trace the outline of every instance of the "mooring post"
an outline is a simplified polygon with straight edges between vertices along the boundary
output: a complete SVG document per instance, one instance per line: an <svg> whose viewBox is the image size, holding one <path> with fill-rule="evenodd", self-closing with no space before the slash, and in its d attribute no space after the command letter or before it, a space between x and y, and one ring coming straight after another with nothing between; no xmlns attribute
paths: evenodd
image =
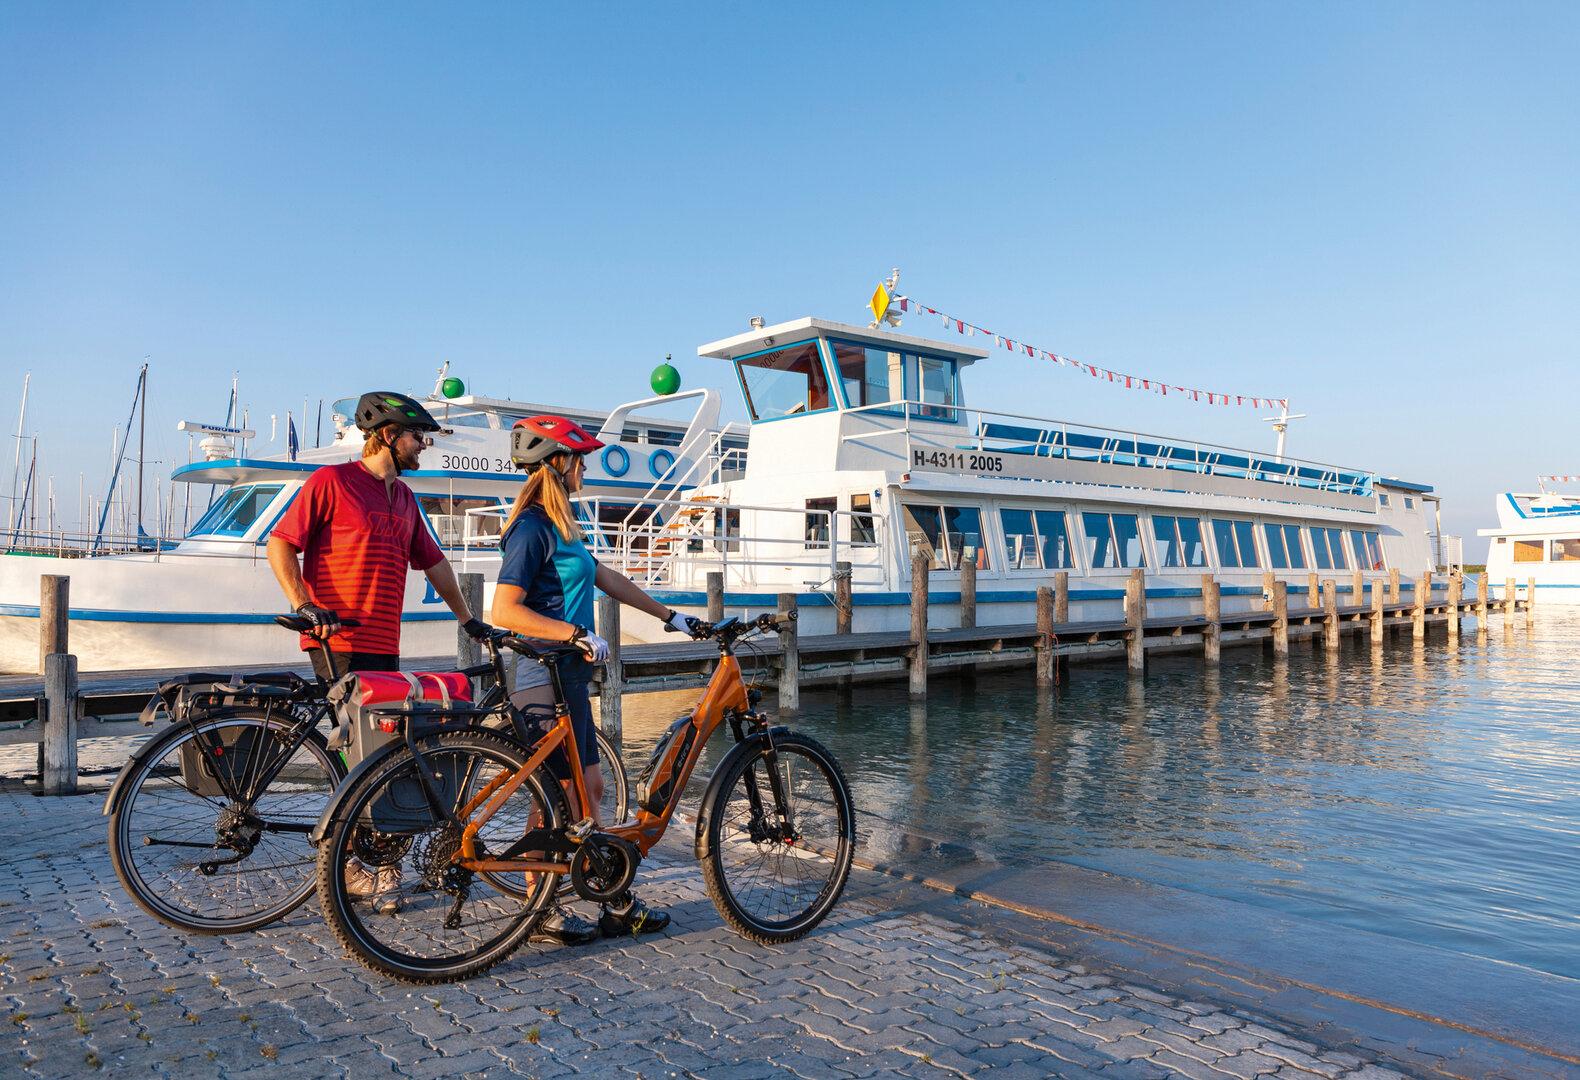
<svg viewBox="0 0 1580 1080"><path fill-rule="evenodd" d="M1203 614L1205 622L1203 630L1203 639L1204 661L1211 666L1220 663L1221 647L1221 587L1212 574L1203 574L1202 580Z"/></svg>
<svg viewBox="0 0 1580 1080"><path fill-rule="evenodd" d="M1069 572L1061 571L1054 574L1054 603L1053 616L1056 624L1061 625L1068 623L1070 618L1069 605Z"/></svg>
<svg viewBox="0 0 1580 1080"><path fill-rule="evenodd" d="M1144 623L1146 616L1145 581L1144 570L1138 568L1132 571L1126 585L1125 604L1125 620L1128 626L1127 639L1127 668L1132 675L1144 675L1145 663Z"/></svg>
<svg viewBox="0 0 1580 1080"><path fill-rule="evenodd" d="M1270 592L1272 609L1275 616L1272 626L1272 641L1275 657L1288 657L1289 651L1288 583L1275 577L1271 583Z"/></svg>
<svg viewBox="0 0 1580 1080"><path fill-rule="evenodd" d="M1423 575L1417 583L1415 588L1412 609L1412 633L1414 640L1421 641L1425 639L1426 625L1426 607L1430 594L1430 573Z"/></svg>
<svg viewBox="0 0 1580 1080"><path fill-rule="evenodd" d="M912 698L925 697L927 692L928 670L928 648L927 633L930 557L920 551L914 551L912 558L911 591L911 650L909 670L909 693Z"/></svg>
<svg viewBox="0 0 1580 1080"><path fill-rule="evenodd" d="M59 575L42 575L40 579L39 662L39 673L44 674L47 657L54 654L69 652L69 576Z"/></svg>
<svg viewBox="0 0 1580 1080"><path fill-rule="evenodd" d="M1516 595L1517 591L1516 578L1510 577L1506 579L1504 597L1504 614L1506 618L1512 617L1516 609L1517 603Z"/></svg>
<svg viewBox="0 0 1580 1080"><path fill-rule="evenodd" d="M793 711L799 709L800 670L798 636L798 625L793 617L797 611L798 599L797 593L778 593L777 613L782 625L779 636L781 645L781 661L778 698L779 709Z"/></svg>
<svg viewBox="0 0 1580 1080"><path fill-rule="evenodd" d="M1335 650L1339 647L1340 637L1340 628L1337 610L1337 583L1335 579L1328 578L1321 583L1323 618L1323 644L1326 649Z"/></svg>
<svg viewBox="0 0 1580 1080"><path fill-rule="evenodd" d="M459 586L468 608L476 618L484 618L486 613L483 609L483 594L484 578L481 573L465 572L458 575ZM457 625L457 664L460 669L482 664L482 645Z"/></svg>
<svg viewBox="0 0 1580 1080"><path fill-rule="evenodd" d="M836 612L835 633L843 635L852 633L853 617L852 594L853 566L850 562L842 561L836 563L834 583L834 596Z"/></svg>
<svg viewBox="0 0 1580 1080"><path fill-rule="evenodd" d="M601 594L597 600L596 620L597 632L609 642L609 655L600 677L599 702L599 726L614 748L623 755L623 730L622 699L624 683L620 636L620 602L613 597Z"/></svg>
<svg viewBox="0 0 1580 1080"><path fill-rule="evenodd" d="M1385 625L1384 605L1385 601L1383 583L1381 579L1377 579L1372 584L1371 609L1369 631L1370 642L1374 649L1381 649L1384 643Z"/></svg>
<svg viewBox="0 0 1580 1080"><path fill-rule="evenodd" d="M711 571L706 574L706 601L707 609L706 620L711 623L716 623L724 619L724 575L722 571Z"/></svg>
<svg viewBox="0 0 1580 1080"><path fill-rule="evenodd" d="M967 557L963 559L960 569L960 627L965 628L974 628L977 624L977 572L975 552L968 550Z"/></svg>
<svg viewBox="0 0 1580 1080"><path fill-rule="evenodd" d="M42 744L41 793L45 795L71 795L76 793L78 780L77 757L77 736L79 708L77 658L69 653L53 653L44 659L44 693L46 710Z"/></svg>
<svg viewBox="0 0 1580 1080"><path fill-rule="evenodd" d="M1450 574L1448 584L1448 618L1447 627L1450 644L1456 644L1460 634L1460 612L1462 601L1463 580L1460 572L1455 571Z"/></svg>
<svg viewBox="0 0 1580 1080"><path fill-rule="evenodd" d="M1035 683L1039 687L1053 686L1055 682L1056 654L1054 633L1055 619L1055 603L1054 590L1046 586L1039 586L1036 593L1036 626L1037 630Z"/></svg>
<svg viewBox="0 0 1580 1080"><path fill-rule="evenodd" d="M1399 569L1395 568L1389 570L1389 604L1397 604L1401 602L1402 588L1400 573Z"/></svg>
<svg viewBox="0 0 1580 1080"><path fill-rule="evenodd" d="M1528 629L1532 627L1534 620L1534 598L1536 586L1536 579L1533 577L1528 579L1526 595L1526 623Z"/></svg>
<svg viewBox="0 0 1580 1080"><path fill-rule="evenodd" d="M1352 583L1353 605L1359 607L1364 607L1366 603L1365 596L1365 579L1362 571L1358 570L1353 573Z"/></svg>
<svg viewBox="0 0 1580 1080"><path fill-rule="evenodd" d="M1476 615L1478 622L1478 634L1486 633L1489 610L1489 582L1485 570L1477 576L1477 596Z"/></svg>
<svg viewBox="0 0 1580 1080"><path fill-rule="evenodd" d="M1321 608L1319 576L1315 573L1308 573L1308 609L1317 610Z"/></svg>

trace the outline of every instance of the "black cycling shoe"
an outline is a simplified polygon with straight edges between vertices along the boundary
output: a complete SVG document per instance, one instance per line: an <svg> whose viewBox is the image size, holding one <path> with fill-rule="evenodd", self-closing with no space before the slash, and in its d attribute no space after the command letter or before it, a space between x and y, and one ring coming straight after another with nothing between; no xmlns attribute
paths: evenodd
<svg viewBox="0 0 1580 1080"><path fill-rule="evenodd" d="M605 937L630 936L660 932L670 924L670 914L661 910L651 909L642 901L632 896L624 909L606 906L599 920L599 929Z"/></svg>
<svg viewBox="0 0 1580 1080"><path fill-rule="evenodd" d="M536 944L552 944L566 946L576 946L588 944L601 936L600 927L576 915L557 903L548 911L529 936L529 941Z"/></svg>

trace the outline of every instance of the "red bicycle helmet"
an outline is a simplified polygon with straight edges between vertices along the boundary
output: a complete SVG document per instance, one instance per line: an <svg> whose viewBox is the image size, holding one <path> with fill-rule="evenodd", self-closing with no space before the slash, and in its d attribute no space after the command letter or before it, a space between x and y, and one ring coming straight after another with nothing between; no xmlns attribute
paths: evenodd
<svg viewBox="0 0 1580 1080"><path fill-rule="evenodd" d="M529 469L541 464L555 453L569 452L583 455L606 445L577 424L566 418L553 415L543 415L517 420L512 429L512 460L517 467Z"/></svg>

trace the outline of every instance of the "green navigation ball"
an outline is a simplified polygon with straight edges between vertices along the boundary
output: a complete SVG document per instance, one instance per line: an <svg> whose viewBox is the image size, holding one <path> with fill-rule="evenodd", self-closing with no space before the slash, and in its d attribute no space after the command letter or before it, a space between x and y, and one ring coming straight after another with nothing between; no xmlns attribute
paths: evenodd
<svg viewBox="0 0 1580 1080"><path fill-rule="evenodd" d="M653 390L659 395L666 396L674 394L680 389L681 381L679 372L670 364L666 362L658 366L653 370L650 382Z"/></svg>
<svg viewBox="0 0 1580 1080"><path fill-rule="evenodd" d="M444 397L451 399L459 397L465 394L465 383L458 377L447 377L442 381L441 390Z"/></svg>

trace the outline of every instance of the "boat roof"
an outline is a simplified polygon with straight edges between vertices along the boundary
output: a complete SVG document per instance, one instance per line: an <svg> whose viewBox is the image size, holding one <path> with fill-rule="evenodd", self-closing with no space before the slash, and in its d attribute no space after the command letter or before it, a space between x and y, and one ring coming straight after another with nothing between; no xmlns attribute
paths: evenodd
<svg viewBox="0 0 1580 1080"><path fill-rule="evenodd" d="M945 344L931 339L810 317L805 317L758 328L699 346L697 353L701 357L729 360L772 348L777 344L799 341L818 336L833 337L887 349L901 348L954 359L963 366L988 357L988 350L974 346Z"/></svg>

